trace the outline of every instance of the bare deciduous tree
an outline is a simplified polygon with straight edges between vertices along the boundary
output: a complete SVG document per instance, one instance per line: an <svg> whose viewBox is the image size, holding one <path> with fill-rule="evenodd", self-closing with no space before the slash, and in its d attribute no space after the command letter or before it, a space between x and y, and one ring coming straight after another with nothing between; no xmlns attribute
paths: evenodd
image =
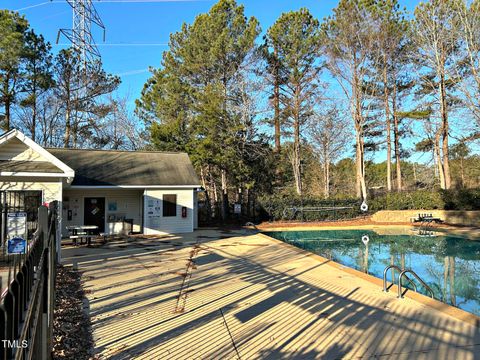
<svg viewBox="0 0 480 360"><path fill-rule="evenodd" d="M480 1L476 0L454 0L452 3L452 9L455 15L455 20L451 29L460 44L455 54L456 58L455 75L461 80L458 87L464 105L468 108L470 115L474 117L476 124L476 129L472 132L477 134L480 130ZM467 131L472 131L470 124Z"/></svg>
<svg viewBox="0 0 480 360"><path fill-rule="evenodd" d="M334 15L328 18L323 25L325 46L328 69L335 78L340 86L348 103L355 130L356 158L356 188L357 196L365 200L367 196L367 191L365 177L365 129L371 108L372 100L376 93L376 87L364 85L371 80L371 71L373 50L376 46L375 27L368 8L368 4L359 0L341 0L334 10Z"/></svg>
<svg viewBox="0 0 480 360"><path fill-rule="evenodd" d="M317 112L312 118L309 125L309 133L312 144L316 150L323 169L324 195L327 199L330 195L330 172L331 164L338 160L340 156L344 153L345 148L345 144L349 143L351 135L349 128L350 124L348 123L346 115L335 105L331 105L325 110Z"/></svg>
<svg viewBox="0 0 480 360"><path fill-rule="evenodd" d="M413 25L412 39L416 48L413 61L417 63L418 73L422 82L420 92L429 104L437 110L439 123L434 140L434 147L438 152L438 165L440 173L440 184L442 189L449 189L451 185L449 158L449 115L452 93L458 79L454 76L455 58L455 53L458 49L459 43L455 31L457 19L454 9L454 0L431 0L424 3L420 3L415 10L415 17Z"/></svg>

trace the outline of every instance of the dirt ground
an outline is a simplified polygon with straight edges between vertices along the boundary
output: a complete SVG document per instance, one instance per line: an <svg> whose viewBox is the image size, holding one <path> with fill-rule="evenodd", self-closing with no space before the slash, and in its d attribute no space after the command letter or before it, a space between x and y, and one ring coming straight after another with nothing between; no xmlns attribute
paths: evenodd
<svg viewBox="0 0 480 360"><path fill-rule="evenodd" d="M77 360L83 360L92 359L94 345L89 318L87 314L84 310L84 300L86 296L81 278L81 273L71 268L66 268L62 266L58 266L56 280L56 294L54 316L53 351L52 355L54 360L64 360L68 359Z"/></svg>

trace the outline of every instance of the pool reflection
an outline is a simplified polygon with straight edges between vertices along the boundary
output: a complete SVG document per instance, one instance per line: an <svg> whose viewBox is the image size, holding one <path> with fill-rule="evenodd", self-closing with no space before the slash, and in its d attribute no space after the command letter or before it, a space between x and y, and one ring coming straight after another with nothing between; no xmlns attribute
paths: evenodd
<svg viewBox="0 0 480 360"><path fill-rule="evenodd" d="M480 316L480 242L456 237L447 236L429 231L418 231L409 235L380 235L372 231L354 230L323 230L321 231L304 231L270 232L268 235L296 246L323 256L334 261L380 278L382 278L385 267L389 265L396 265L403 269L409 268L415 271L434 291L435 298L444 302ZM417 287L422 294L427 294L425 289L418 282ZM393 273L389 276L395 276L395 282L398 282L398 272ZM365 234L369 241L364 241Z"/></svg>

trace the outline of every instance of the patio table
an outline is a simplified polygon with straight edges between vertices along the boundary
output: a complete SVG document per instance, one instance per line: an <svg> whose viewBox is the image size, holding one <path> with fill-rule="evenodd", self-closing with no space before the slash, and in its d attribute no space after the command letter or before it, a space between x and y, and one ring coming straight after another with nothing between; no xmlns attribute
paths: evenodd
<svg viewBox="0 0 480 360"><path fill-rule="evenodd" d="M94 225L70 225L72 226L67 226L67 230L72 234L68 237L74 241L76 246L77 240L79 238L81 239L79 244L82 244L82 238L86 238L87 242L87 246L91 246L91 238L97 231L98 233L98 226Z"/></svg>

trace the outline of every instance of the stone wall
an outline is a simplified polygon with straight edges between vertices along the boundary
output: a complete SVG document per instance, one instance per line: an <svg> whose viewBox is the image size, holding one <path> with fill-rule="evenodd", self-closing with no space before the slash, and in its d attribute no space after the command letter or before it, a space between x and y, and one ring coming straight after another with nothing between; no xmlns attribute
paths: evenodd
<svg viewBox="0 0 480 360"><path fill-rule="evenodd" d="M480 226L480 211L458 211L436 210L384 210L376 212L372 217L372 220L379 223L399 223L412 222L414 218L418 217L418 214L430 214L434 217L440 218L449 224L455 225Z"/></svg>

